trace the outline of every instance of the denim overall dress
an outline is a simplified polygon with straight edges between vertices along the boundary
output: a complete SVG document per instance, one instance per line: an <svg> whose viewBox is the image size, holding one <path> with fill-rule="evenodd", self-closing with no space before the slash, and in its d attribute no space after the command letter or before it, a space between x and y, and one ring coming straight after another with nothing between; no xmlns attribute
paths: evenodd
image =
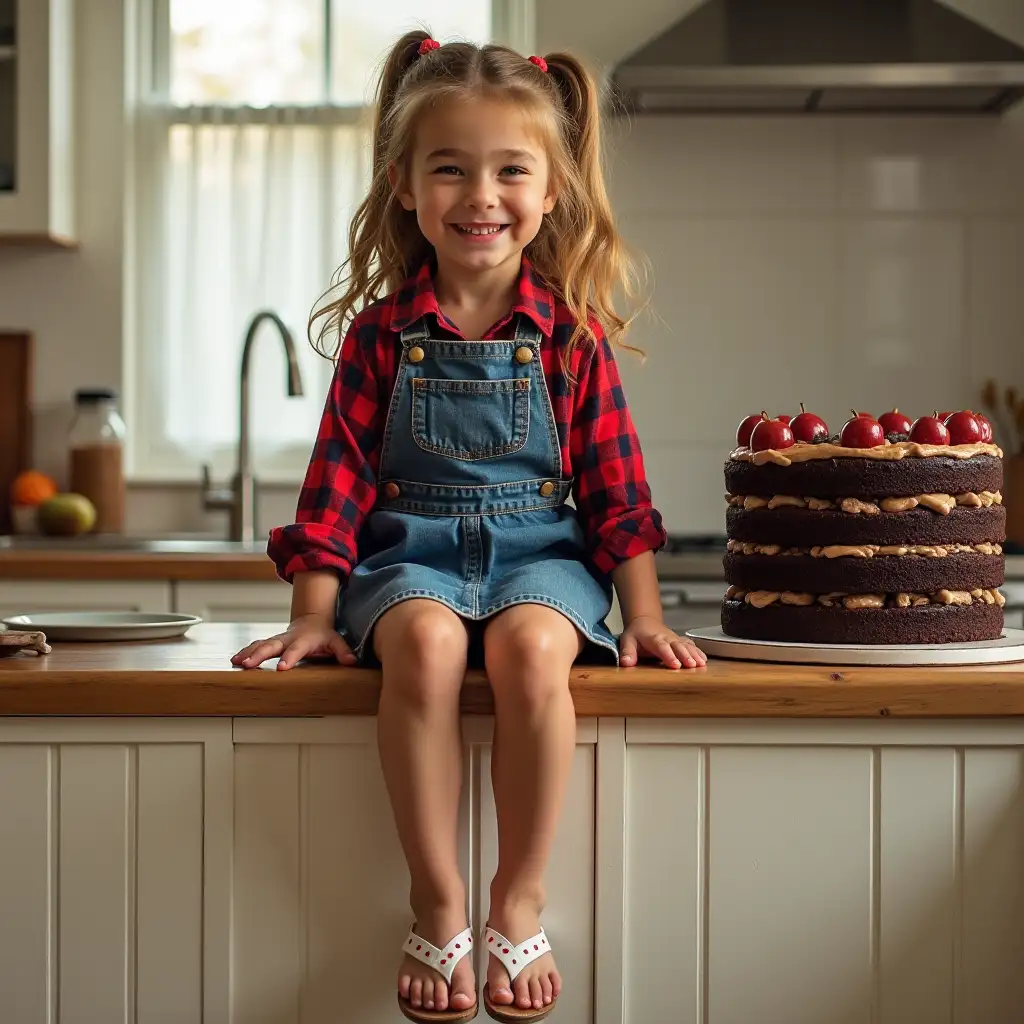
<svg viewBox="0 0 1024 1024"><path fill-rule="evenodd" d="M467 620L483 620L515 604L537 603L562 612L588 638L588 653L617 664L617 643L604 621L611 608L611 586L589 569L584 535L574 509L566 504L571 482L562 478L561 453L540 353L542 335L530 319L518 314L513 341L438 340L431 337L425 317L401 333L402 352L383 437L376 502L359 536L359 561L338 596L338 630L361 661L374 661L370 632L381 614L405 599L426 598L442 603Z"/></svg>

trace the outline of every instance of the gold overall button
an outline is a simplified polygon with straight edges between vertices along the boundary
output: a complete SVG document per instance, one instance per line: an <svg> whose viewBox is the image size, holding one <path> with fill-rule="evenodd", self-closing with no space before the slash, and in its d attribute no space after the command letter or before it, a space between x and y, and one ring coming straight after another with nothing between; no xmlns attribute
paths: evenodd
<svg viewBox="0 0 1024 1024"><path fill-rule="evenodd" d="M409 361L413 363L419 363L424 359L425 353L422 347L418 346L414 346L409 350L408 357Z"/></svg>
<svg viewBox="0 0 1024 1024"><path fill-rule="evenodd" d="M533 358L533 354L532 349L526 346L523 346L516 349L515 356L516 360L521 364L526 364L531 362Z"/></svg>
<svg viewBox="0 0 1024 1024"><path fill-rule="evenodd" d="M385 493L386 497L393 499L398 497L401 492L399 485L394 482L388 482L385 486Z"/></svg>
<svg viewBox="0 0 1024 1024"><path fill-rule="evenodd" d="M553 494L556 486L550 481L546 481L539 487L539 492L543 497L547 497Z"/></svg>

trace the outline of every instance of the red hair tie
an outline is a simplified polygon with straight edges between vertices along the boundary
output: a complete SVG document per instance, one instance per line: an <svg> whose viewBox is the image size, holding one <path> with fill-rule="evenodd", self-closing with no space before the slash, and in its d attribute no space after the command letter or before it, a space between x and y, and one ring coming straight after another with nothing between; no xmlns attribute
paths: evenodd
<svg viewBox="0 0 1024 1024"><path fill-rule="evenodd" d="M533 64L541 70L541 71L546 73L548 70L548 66L546 61L543 57L537 56L529 56L529 62Z"/></svg>
<svg viewBox="0 0 1024 1024"><path fill-rule="evenodd" d="M441 44L432 38L428 38L422 41L418 49L418 54L422 56L432 51L439 49Z"/></svg>

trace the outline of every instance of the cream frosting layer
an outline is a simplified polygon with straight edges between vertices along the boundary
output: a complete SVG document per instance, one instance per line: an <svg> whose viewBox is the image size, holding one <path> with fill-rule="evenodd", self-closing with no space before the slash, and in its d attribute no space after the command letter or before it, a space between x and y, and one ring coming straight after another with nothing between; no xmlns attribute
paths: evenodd
<svg viewBox="0 0 1024 1024"><path fill-rule="evenodd" d="M829 443L813 444L798 442L791 447L779 450L772 449L756 452L747 447L740 447L731 452L730 458L735 461L751 462L756 465L772 464L788 466L794 463L836 458L862 458L883 461L898 461L908 457L921 458L943 456L964 460L980 455L988 455L1001 458L1004 452L996 445L984 443L959 445L925 445L907 441L903 442L889 442L874 448L849 448Z"/></svg>
<svg viewBox="0 0 1024 1024"><path fill-rule="evenodd" d="M726 592L726 600L741 600L754 608L765 608L777 603L793 606L810 606L815 604L827 607L841 606L849 610L894 607L904 608L931 605L955 605L966 606L976 604L1005 606L1005 598L998 589L979 589L968 591L941 590L933 594L902 593L892 594L847 594L839 592L819 594L785 591L749 591L731 585Z"/></svg>
<svg viewBox="0 0 1024 1024"><path fill-rule="evenodd" d="M729 553L743 555L786 556L807 556L832 559L846 557L869 558L883 556L919 556L933 558L943 558L955 554L1001 555L1004 551L999 543L981 543L973 545L957 544L876 545L872 544L815 546L808 548L790 547L784 549L781 545L729 540L726 547Z"/></svg>
<svg viewBox="0 0 1024 1024"><path fill-rule="evenodd" d="M828 499L789 495L774 495L769 498L756 495L725 495L726 503L733 507L742 507L746 512L761 509L773 510L784 507L790 507L821 511L839 510L851 514L876 515L884 512L894 514L920 507L925 507L941 515L947 515L956 507L979 508L1002 504L1002 492L981 491L956 494L931 493L913 496L887 497L876 501L865 501L855 498L842 498Z"/></svg>

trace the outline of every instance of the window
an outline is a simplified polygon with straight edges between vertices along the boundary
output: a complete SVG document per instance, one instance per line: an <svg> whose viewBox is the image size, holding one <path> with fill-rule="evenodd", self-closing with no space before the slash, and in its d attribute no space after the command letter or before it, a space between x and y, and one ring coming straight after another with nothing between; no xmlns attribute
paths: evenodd
<svg viewBox="0 0 1024 1024"><path fill-rule="evenodd" d="M293 482L302 479L333 367L312 350L305 337L309 312L345 256L349 222L369 177L369 101L376 69L393 40L405 30L426 23L439 39L501 40L529 53L531 0L272 0L143 0L135 55L138 75L133 108L133 187L129 205L130 241L126 263L131 312L126 355L131 471L135 479L198 480L200 462L210 462L221 480L233 472L238 432L238 386L241 349L248 323L258 310L274 309L291 329L302 363L305 397L286 398L283 347L265 323L253 353L250 380L251 433L256 471L263 480Z"/></svg>

